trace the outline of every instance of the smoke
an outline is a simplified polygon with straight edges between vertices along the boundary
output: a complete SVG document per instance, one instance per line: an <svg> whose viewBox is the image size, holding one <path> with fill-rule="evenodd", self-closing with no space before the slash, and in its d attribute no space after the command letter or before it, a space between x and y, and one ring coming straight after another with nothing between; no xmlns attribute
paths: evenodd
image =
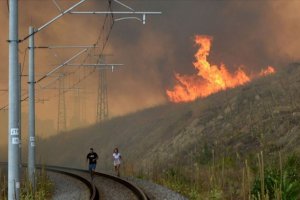
<svg viewBox="0 0 300 200"><path fill-rule="evenodd" d="M193 39L195 34L203 34L212 36L214 41L209 59L212 63L219 64L224 63L232 72L241 67L248 73L258 73L263 68L270 65L278 68L286 65L291 62L299 60L299 55L297 50L299 45L298 38L299 28L298 21L300 17L296 9L299 3L298 1L288 1L277 1L142 1L134 5L137 7L150 7L150 9L159 10L163 11L163 15L158 17L149 17L146 25L143 29L139 30L131 23L120 24L120 32L116 27L114 31L115 36L112 42L114 49L120 51L119 55L124 55L121 60L126 60L127 55L132 63L136 63L133 74L132 70L123 78L128 81L132 81L132 75L136 75L142 78L138 80L133 80L136 84L135 88L141 88L146 84L153 84L153 88L157 91L156 97L162 101L165 101L165 88L171 88L174 84L174 78L173 73L177 72L185 74L193 74L195 70L192 64L197 47L193 46ZM143 92L138 96L149 97L149 89L145 88ZM152 42L148 43L146 39L151 37L154 34ZM144 58L148 56L150 61L146 63ZM151 57L156 63L151 62ZM160 46L162 51L157 50Z"/></svg>
<svg viewBox="0 0 300 200"><path fill-rule="evenodd" d="M286 3L282 1L278 1L271 4L270 8L273 12L277 19L272 20L273 16L269 13L266 18L265 23L269 22L269 37L266 37L267 43L265 47L270 55L274 55L278 60L291 61L299 61L299 53L297 53L300 45L299 43L299 39L298 35L300 30L300 25L296 22L300 19L300 15L296 8L300 5L300 1L290 1Z"/></svg>
<svg viewBox="0 0 300 200"><path fill-rule="evenodd" d="M296 9L300 3L295 0L285 1L281 0L275 1L268 0L262 1L198 1L194 0L136 1L123 1L138 10L163 11L163 15L153 16L147 16L146 25L142 25L138 20L115 22L105 53L114 55L106 58L106 63L122 63L126 65L108 73L109 112L111 117L121 115L168 102L165 93L166 89L172 88L174 81L174 72L189 74L195 71L192 64L197 47L193 46L193 37L197 34L203 34L212 36L214 40L209 60L217 64L224 63L233 71L241 66L248 72L259 72L261 68L270 65L279 67L299 59L298 49L300 44L299 37L299 26L300 14ZM71 16L67 15L36 35L36 45L93 44L98 36L104 17L96 16ZM39 26L58 14L58 10L50 0L36 1L26 0L20 2L20 39L28 34L28 25ZM95 73L77 87L84 88L81 92L81 104L85 103L81 110L81 120L94 123L96 114L97 86L97 75ZM6 1L0 1L0 23L2 27L0 37L0 49L1 69L0 80L1 88L7 88L8 61L8 46L6 41L8 37L8 14ZM78 50L38 50L36 56L37 74L44 74L73 55ZM44 120L52 120L52 130L55 130L57 115L57 90L38 91L38 98L46 100L44 104L37 104L37 118ZM67 120L70 127L70 120L73 116L76 105L74 105L75 92L69 91L66 96L67 102ZM77 10L107 10L107 1L94 1L85 4ZM65 80L66 86L71 85L89 69L76 70L72 69L64 72L75 72ZM23 63L27 42L23 42L20 46L20 62ZM73 4L75 1L58 1L64 10ZM0 106L5 105L7 101L7 96L3 91L0 95ZM56 78L50 78L40 85L46 85ZM114 3L113 8L118 11L123 9ZM22 82L25 89L27 85L26 76ZM27 65L25 65L23 73L27 75ZM23 112L27 112L27 104L25 102ZM79 63L82 58L74 62ZM58 87L57 83L51 87ZM24 63L27 63L27 55Z"/></svg>

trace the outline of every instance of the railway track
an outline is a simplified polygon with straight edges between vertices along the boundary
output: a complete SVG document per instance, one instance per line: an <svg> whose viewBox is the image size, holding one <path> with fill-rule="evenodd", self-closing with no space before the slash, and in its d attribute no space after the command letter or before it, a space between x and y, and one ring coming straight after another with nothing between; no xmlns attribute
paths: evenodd
<svg viewBox="0 0 300 200"><path fill-rule="evenodd" d="M128 191L134 195L134 197L130 197L129 199L145 200L150 200L148 197L139 187L132 183L119 177L103 173L97 172L95 172L95 174L94 178L92 182L95 186L96 187L98 187L98 190L101 191L102 186L98 184L97 183L97 178L101 178L100 182L104 179L110 180L109 181L110 183L114 182L120 184L122 187L127 188ZM87 178L88 177L90 176L88 170L79 169L73 168L62 167L54 166L47 166L48 169L56 169L68 172L73 172L71 173L78 172L82 175L85 174ZM104 194L100 195L102 194L99 195L100 200L103 199L111 199L111 197L109 198L105 197L107 196L104 191ZM124 199L126 199L125 196ZM110 187L112 186L107 186ZM120 191L115 191L118 192ZM120 198L115 198L118 199ZM121 200L124 198L120 199Z"/></svg>
<svg viewBox="0 0 300 200"><path fill-rule="evenodd" d="M90 200L99 200L99 192L97 187L95 187L95 185L86 178L75 173L72 173L58 167L54 168L55 167L51 167L38 165L37 166L36 168L39 170L43 169L47 171L52 172L70 177L76 180L77 180L83 184L88 188L90 195ZM0 162L0 165L3 169L3 167L7 168L7 163L3 162ZM25 165L23 165L23 167L28 167Z"/></svg>
<svg viewBox="0 0 300 200"><path fill-rule="evenodd" d="M90 194L90 200L99 200L99 192L97 188L96 188L94 184L87 179L83 177L76 174L72 173L62 170L53 168L49 168L46 166L47 167L42 167L47 171L49 171L57 173L66 175L67 176L71 177L78 180L88 187ZM40 165L39 167L38 165L37 169L41 169Z"/></svg>
<svg viewBox="0 0 300 200"><path fill-rule="evenodd" d="M131 199L142 200L149 200L146 194L138 187L134 184L128 181L118 177L104 173L96 172L93 180L91 180L88 170L79 169L55 166L45 166L37 165L37 170L42 168L49 171L69 176L80 181L88 187L90 192L90 200L113 199L109 195L105 194L106 190L102 188L105 183L100 183L109 181L109 184L119 184L119 186L115 187L116 189L121 188L125 188L129 191L126 190L127 196L129 192L131 196L125 198L126 195L124 194L123 198L117 197L114 199L128 199L133 200ZM115 195L123 196L122 191L115 191ZM7 163L0 163L3 166L7 166ZM108 188L114 186L107 185ZM102 192L100 195L100 189ZM26 165L23 166L26 167Z"/></svg>

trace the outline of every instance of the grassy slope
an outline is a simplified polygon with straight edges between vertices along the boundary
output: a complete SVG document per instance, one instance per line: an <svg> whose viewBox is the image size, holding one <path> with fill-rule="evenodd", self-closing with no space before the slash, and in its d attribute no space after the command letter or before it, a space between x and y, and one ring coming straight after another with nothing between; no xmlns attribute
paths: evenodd
<svg viewBox="0 0 300 200"><path fill-rule="evenodd" d="M85 166L84 161L86 153L92 145L100 155L101 169L111 165L111 155L114 147L118 146L127 161L146 164L157 158L164 161L171 160L188 161L190 157L202 159L205 148L214 149L216 155L236 154L237 157L246 157L264 149L267 155L282 149L283 152L300 151L300 137L299 130L300 108L299 102L300 94L300 65L293 64L275 75L256 80L245 86L222 92L192 103L175 105L171 104L149 109L111 120L101 125L96 125L83 129L61 134L40 142L39 148L40 152L39 160L46 163L81 167Z"/></svg>

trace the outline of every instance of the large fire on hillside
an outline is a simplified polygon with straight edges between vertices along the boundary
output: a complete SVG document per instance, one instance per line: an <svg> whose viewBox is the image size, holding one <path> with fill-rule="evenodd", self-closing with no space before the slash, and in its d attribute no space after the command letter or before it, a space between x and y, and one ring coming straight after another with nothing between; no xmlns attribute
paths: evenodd
<svg viewBox="0 0 300 200"><path fill-rule="evenodd" d="M247 83L256 77L269 75L270 74L275 73L275 69L269 65L266 69L261 70L259 74L252 76L247 75L241 68L237 69L234 73L230 73L224 64L222 64L219 66L210 64L207 59L209 55L213 38L209 36L201 35L196 35L195 38L195 43L200 47L195 55L196 60L193 64L196 69L199 73L192 75L183 75L176 73L175 76L177 83L172 90L167 90L166 92L170 101L175 103L184 102L194 101L196 99L205 97L217 92L242 85Z"/></svg>

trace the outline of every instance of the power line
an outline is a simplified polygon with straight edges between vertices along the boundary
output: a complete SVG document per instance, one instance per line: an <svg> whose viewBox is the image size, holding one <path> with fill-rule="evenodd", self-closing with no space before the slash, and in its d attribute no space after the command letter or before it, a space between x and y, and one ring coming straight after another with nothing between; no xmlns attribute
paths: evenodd
<svg viewBox="0 0 300 200"><path fill-rule="evenodd" d="M101 57L108 42L114 24L113 15L114 14L111 14L112 22L109 27L109 30L103 43L103 45L99 53L98 54L98 58L97 62L99 62ZM94 46L99 46L99 42L100 43L102 38L104 37L106 24L108 23L108 19L109 15L107 14L106 13L105 18L101 27L102 27L100 31L96 41L94 44ZM96 67L89 72L89 73L85 75L71 86L70 88L76 87L77 86L83 81L90 76L95 73ZM91 55L91 49L88 49L89 52L81 64L84 64ZM108 0L109 6L108 4L108 8L111 12L112 11L112 7L111 0ZM51 98L50 99L58 97L58 95L56 95ZM68 92L69 91L64 91L64 93ZM94 48L94 51L96 51L96 48Z"/></svg>
<svg viewBox="0 0 300 200"><path fill-rule="evenodd" d="M112 22L109 27L108 34L107 34L102 47L98 55L98 59L97 62L99 62L102 55L107 44L112 31L113 25L114 25L113 14L111 14L112 20ZM94 46L99 46L99 44L104 36L106 23L108 23L108 19L109 15L107 14L106 13L104 21L102 25L102 29L100 31L96 41L94 44ZM94 68L87 74L86 74L80 79L71 86L69 87L72 88L73 88L77 86L83 81L90 76L96 71L96 68ZM83 65L91 55L91 52L89 52L82 62ZM111 0L108 0L109 3L108 8L111 12L112 11ZM49 99L51 99L59 96L57 95L56 95ZM68 92L69 91L64 91L64 93ZM94 51L96 50L94 47ZM91 49L88 50L91 51Z"/></svg>
<svg viewBox="0 0 300 200"><path fill-rule="evenodd" d="M65 80L63 79L65 79L64 75L62 75L59 80L58 93L59 98L58 101L58 111L57 128L57 132L65 131L67 127L66 118L66 109L65 92L64 94L65 89L63 88L65 88L64 84Z"/></svg>
<svg viewBox="0 0 300 200"><path fill-rule="evenodd" d="M106 14L100 31L96 41L94 44L94 46L100 46L99 43L100 43L102 38L104 37L104 40L102 44L102 47L99 53L97 53L98 58L97 63L101 62L100 61L100 59L103 54L104 50L107 45L108 42L113 28L114 22L114 18L113 13L110 14L112 15ZM71 86L71 88L74 87L78 86L80 83L93 74L96 70L96 67L89 72L89 73L85 75ZM109 23L109 15L111 18L111 22L108 29L108 32L105 38L105 27L106 27L107 23ZM111 0L108 0L108 9L112 12L112 5ZM86 61L91 55L89 52L86 57L84 59L82 63L85 63ZM28 96L21 98L21 102L26 101L28 98ZM1 107L0 110L2 110L8 107L8 105ZM27 47L25 53L25 55L27 51ZM64 91L65 94L68 91ZM57 95L53 97L57 97L59 95ZM93 49L96 51L96 48ZM90 51L91 51L91 49L87 50Z"/></svg>
<svg viewBox="0 0 300 200"><path fill-rule="evenodd" d="M21 75L22 77L24 69L25 68L25 64L26 56L28 48L26 48L25 51L23 59L21 66L22 66L21 72L20 76Z"/></svg>

